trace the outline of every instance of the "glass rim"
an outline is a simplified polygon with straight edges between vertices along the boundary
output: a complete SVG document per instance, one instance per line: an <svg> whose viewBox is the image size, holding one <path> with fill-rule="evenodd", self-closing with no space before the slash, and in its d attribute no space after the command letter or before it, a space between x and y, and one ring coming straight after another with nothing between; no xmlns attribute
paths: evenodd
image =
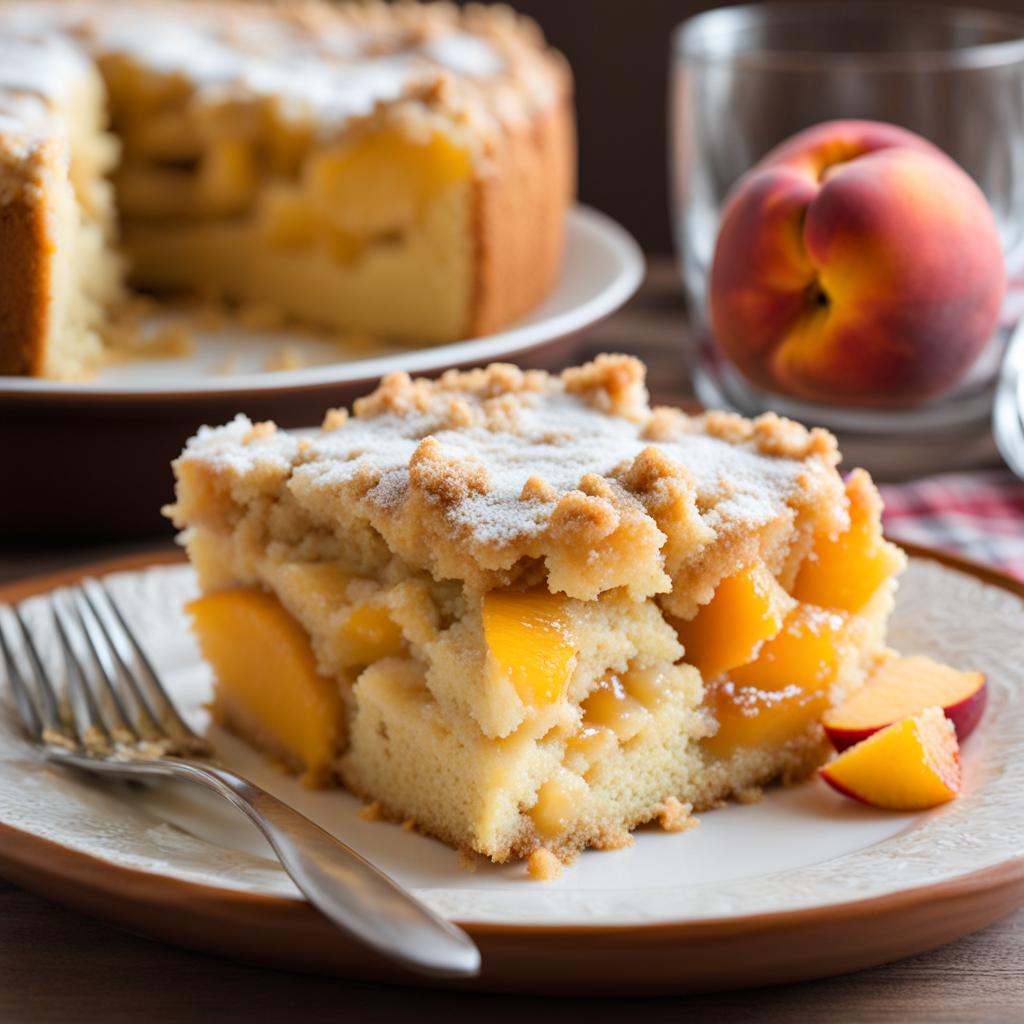
<svg viewBox="0 0 1024 1024"><path fill-rule="evenodd" d="M682 21L672 32L672 49L675 57L689 62L707 64L729 64L768 70L828 70L840 67L845 70L889 72L928 70L970 70L1005 66L1024 61L1024 17L992 10L920 3L901 3L878 5L849 2L821 4L800 0L780 3L750 3L707 10ZM761 47L713 53L694 48L695 41L710 34L722 34L751 26L813 21L822 24L850 19L864 22L888 20L926 14L929 21L952 26L988 28L1006 32L1014 38L966 45L954 45L947 49L928 49L886 52L855 50L816 53L793 48Z"/></svg>

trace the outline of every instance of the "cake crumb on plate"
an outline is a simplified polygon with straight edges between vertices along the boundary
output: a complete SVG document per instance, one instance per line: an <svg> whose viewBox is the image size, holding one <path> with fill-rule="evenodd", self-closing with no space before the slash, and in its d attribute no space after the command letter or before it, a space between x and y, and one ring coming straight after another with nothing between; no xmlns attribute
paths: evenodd
<svg viewBox="0 0 1024 1024"><path fill-rule="evenodd" d="M366 821L374 822L382 820L383 816L383 810L380 802L375 801L363 806L358 813L360 818Z"/></svg>
<svg viewBox="0 0 1024 1024"><path fill-rule="evenodd" d="M527 866L528 877L535 881L548 881L556 879L561 876L563 869L562 863L556 855L546 848L541 847L534 850L529 856Z"/></svg>
<svg viewBox="0 0 1024 1024"><path fill-rule="evenodd" d="M700 821L693 814L692 804L679 801L676 797L670 797L662 804L658 814L658 822L663 830L669 832L686 832L698 826Z"/></svg>

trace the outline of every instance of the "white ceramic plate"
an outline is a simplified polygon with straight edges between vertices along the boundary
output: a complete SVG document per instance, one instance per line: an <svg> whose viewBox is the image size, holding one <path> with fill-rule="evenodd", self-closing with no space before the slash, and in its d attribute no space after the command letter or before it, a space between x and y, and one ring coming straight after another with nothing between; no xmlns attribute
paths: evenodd
<svg viewBox="0 0 1024 1024"><path fill-rule="evenodd" d="M892 645L987 673L991 695L985 718L964 749L965 789L956 801L933 812L909 816L873 810L844 799L816 780L769 794L755 806L734 806L702 815L699 829L681 835L640 829L634 847L614 852L586 852L557 882L527 882L522 865L482 865L470 874L446 846L388 824L361 820L358 801L344 792L306 791L229 735L213 734L224 762L250 776L335 833L446 915L484 929L516 926L535 936L567 927L576 935L623 927L635 935L658 935L660 925L683 929L725 924L741 933L755 922L801 921L809 913L880 905L899 895L925 909L950 887L1012 867L1017 902L1024 873L1024 627L1022 591L929 559L913 558L902 583L891 631ZM252 829L236 813L186 786L164 785L148 790L113 787L47 766L24 739L9 708L0 718L0 824L30 843L43 840L92 859L93 866L125 870L171 889L198 885L207 894L259 896L276 908L302 899ZM181 607L196 590L191 569L177 564L118 574L109 579L174 696L196 726L203 726L211 677L189 636ZM974 926L958 920L956 933L938 927L909 948L926 948ZM831 962L861 965L894 955L860 949L853 960ZM39 598L29 598L28 611L40 612ZM738 983L749 983L760 976L746 972Z"/></svg>
<svg viewBox="0 0 1024 1024"><path fill-rule="evenodd" d="M51 396L160 395L263 391L277 387L288 389L372 380L395 370L424 374L451 366L500 360L578 332L610 314L630 298L642 280L645 264L642 252L628 233L606 215L579 205L569 212L564 270L556 288L542 304L520 322L491 335L444 345L413 348L399 345L377 350L373 356L343 350L332 341L295 331L262 331L236 326L216 331L194 330L194 352L186 358L143 359L107 366L93 380L68 382L19 377L0 377L0 395ZM297 353L304 365L301 369L265 371L266 362L286 346ZM230 374L221 370L231 364Z"/></svg>

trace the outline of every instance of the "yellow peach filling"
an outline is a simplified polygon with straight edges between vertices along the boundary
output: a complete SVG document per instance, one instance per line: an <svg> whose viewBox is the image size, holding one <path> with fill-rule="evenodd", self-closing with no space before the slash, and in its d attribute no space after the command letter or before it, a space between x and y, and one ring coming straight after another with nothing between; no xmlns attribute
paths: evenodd
<svg viewBox="0 0 1024 1024"><path fill-rule="evenodd" d="M728 675L739 686L751 686L766 690L780 690L795 684L807 691L815 691L831 683L841 663L851 650L851 620L847 614L805 604L797 607L787 618L780 632L762 646L756 659L746 665L733 668Z"/></svg>
<svg viewBox="0 0 1024 1024"><path fill-rule="evenodd" d="M530 815L538 832L545 838L552 838L563 834L579 814L579 807L586 794L588 787L582 778L565 771L561 771L540 787L535 805L530 811Z"/></svg>
<svg viewBox="0 0 1024 1024"><path fill-rule="evenodd" d="M346 661L353 666L368 665L385 657L396 657L402 652L403 644L402 632L383 606L366 604L357 607L349 614L342 627L335 636L335 650L343 648Z"/></svg>
<svg viewBox="0 0 1024 1024"><path fill-rule="evenodd" d="M790 685L778 690L765 690L752 686L740 686L727 678L711 683L705 701L718 723L718 732L703 741L708 752L717 757L727 757L740 747L778 746L801 733L820 718L829 705L828 691L808 692L798 685Z"/></svg>
<svg viewBox="0 0 1024 1024"><path fill-rule="evenodd" d="M576 657L576 647L565 612L565 598L545 592L517 592L495 591L486 595L483 602L483 622L488 674L509 680L525 705L535 707L553 704L564 698Z"/></svg>
<svg viewBox="0 0 1024 1024"><path fill-rule="evenodd" d="M578 756L583 766L584 770L599 759L616 745L618 741L615 732L609 727L586 721L566 742L567 753L571 758Z"/></svg>
<svg viewBox="0 0 1024 1024"><path fill-rule="evenodd" d="M592 727L603 727L611 731L619 741L628 741L642 729L648 718L648 712L642 703L633 695L625 679L614 673L607 673L581 705L584 725Z"/></svg>
<svg viewBox="0 0 1024 1024"><path fill-rule="evenodd" d="M845 659L852 653L852 638L855 626L848 615L809 605L798 605L789 615L778 634L762 645L756 658L747 664L730 670L726 678L710 682L705 702L718 724L717 732L705 741L705 749L714 756L724 757L743 747L778 746L802 733L830 707L829 689Z"/></svg>
<svg viewBox="0 0 1024 1024"><path fill-rule="evenodd" d="M419 224L429 203L449 186L464 181L471 172L470 154L440 133L419 141L390 130L372 135L312 158L299 186L277 186L267 194L262 210L263 233L269 244L280 249L297 249L322 243L340 263L349 263L361 256L367 246L377 240L399 237Z"/></svg>
<svg viewBox="0 0 1024 1024"><path fill-rule="evenodd" d="M219 140L207 153L200 167L198 185L201 205L205 212L217 215L231 215L241 213L250 207L256 196L259 185L259 173L252 148L244 140L228 138Z"/></svg>
<svg viewBox="0 0 1024 1024"><path fill-rule="evenodd" d="M850 525L847 530L835 536L820 536L815 539L813 550L804 562L794 584L793 596L799 601L856 613L862 609L883 583L898 571L904 560L898 548L884 540L879 520L880 502L877 493L863 474L855 472L847 483L846 491L849 504Z"/></svg>
<svg viewBox="0 0 1024 1024"><path fill-rule="evenodd" d="M404 649L404 639L400 628L392 619L378 587L370 581L354 575L335 563L291 563L274 569L272 584L284 603L309 631L324 637L323 660L331 666L348 669L362 668L382 658L400 656Z"/></svg>
<svg viewBox="0 0 1024 1024"><path fill-rule="evenodd" d="M763 564L757 564L723 580L719 585L710 602L699 610L696 616L688 621L676 620L674 624L685 649L684 660L697 667L705 678L710 678L751 661L756 655L761 644L778 633L793 602Z"/></svg>
<svg viewBox="0 0 1024 1024"><path fill-rule="evenodd" d="M777 746L804 733L831 705L829 689L855 656L868 624L858 614L901 566L902 554L882 538L877 494L864 475L854 472L847 485L850 526L837 536L819 536L798 573L791 596L784 593L762 564L723 580L710 601L690 621L674 623L686 650L684 658L700 669L707 683L705 706L718 723L717 732L704 742L707 752L723 758L740 748Z"/></svg>
<svg viewBox="0 0 1024 1024"><path fill-rule="evenodd" d="M717 733L705 741L705 747L712 755L723 757L742 747L776 746L802 733L830 706L829 688L843 663L853 652L853 637L857 626L848 615L809 605L798 605L787 617L778 633L761 645L756 658L744 665L732 668L725 677L710 681L704 703L718 723Z"/></svg>
<svg viewBox="0 0 1024 1024"><path fill-rule="evenodd" d="M304 780L312 784L327 782L342 740L344 708L338 682L319 674L306 632L273 596L253 587L212 593L190 603L187 608L203 654L216 676L213 709L215 718L253 738L303 771Z"/></svg>
<svg viewBox="0 0 1024 1024"><path fill-rule="evenodd" d="M652 720L651 713L665 700L665 673L659 669L630 666L626 672L606 672L581 705L582 718L579 728L567 738L564 767L558 769L554 776L540 786L536 802L529 813L539 834L546 839L561 835L580 815L581 805L589 790L588 782L594 781L591 771L619 744L627 744L644 730Z"/></svg>

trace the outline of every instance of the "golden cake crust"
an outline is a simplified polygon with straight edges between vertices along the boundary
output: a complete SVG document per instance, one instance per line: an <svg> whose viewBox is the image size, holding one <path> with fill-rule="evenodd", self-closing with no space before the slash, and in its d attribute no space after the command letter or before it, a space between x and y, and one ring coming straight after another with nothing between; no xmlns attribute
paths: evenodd
<svg viewBox="0 0 1024 1024"><path fill-rule="evenodd" d="M539 110L528 123L512 128L493 144L487 171L476 180L474 194L476 270L469 334L484 335L530 311L553 287L562 268L565 212L575 196L575 126L568 74L561 77L559 99L545 110Z"/></svg>
<svg viewBox="0 0 1024 1024"><path fill-rule="evenodd" d="M48 276L46 270L48 245L44 211L29 193L24 192L5 203L0 203L0 245L3 249L2 272L0 276L0 375L35 375L41 372L45 345L49 300Z"/></svg>

